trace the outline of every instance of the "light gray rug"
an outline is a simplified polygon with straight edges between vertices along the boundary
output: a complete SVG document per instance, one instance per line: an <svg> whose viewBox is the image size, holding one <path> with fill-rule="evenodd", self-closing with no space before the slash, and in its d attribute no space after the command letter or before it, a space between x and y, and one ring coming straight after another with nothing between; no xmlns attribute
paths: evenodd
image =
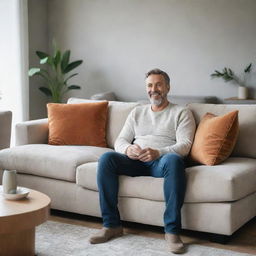
<svg viewBox="0 0 256 256"><path fill-rule="evenodd" d="M50 221L49 221L36 228L36 250L37 256L163 256L174 255L165 250L165 240L159 239L151 238L128 234L104 244L91 245L88 241L88 237L98 231L96 230L81 226L73 225ZM239 253L231 251L196 245L188 245L187 252L182 255L197 256L252 256L249 254Z"/></svg>

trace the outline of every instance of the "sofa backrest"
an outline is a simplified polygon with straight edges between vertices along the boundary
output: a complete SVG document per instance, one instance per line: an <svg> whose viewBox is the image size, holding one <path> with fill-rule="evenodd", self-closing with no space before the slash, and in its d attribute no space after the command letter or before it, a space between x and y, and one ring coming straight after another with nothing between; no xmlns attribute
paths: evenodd
<svg viewBox="0 0 256 256"><path fill-rule="evenodd" d="M135 102L125 102L113 101L109 101L108 116L107 120L106 137L108 147L113 148L114 148L114 145L115 141L119 134L125 122L128 115L131 111L133 109L137 106L141 105L140 104ZM92 100L77 98L69 98L67 103L69 104L73 104L91 102L96 102L99 100Z"/></svg>
<svg viewBox="0 0 256 256"><path fill-rule="evenodd" d="M237 142L231 156L249 157L256 158L256 105L235 105L213 104L206 104L192 103L188 105L189 109L193 112L197 125L204 115L208 112L212 113L216 115L222 115L231 111L235 110L239 110L239 133Z"/></svg>

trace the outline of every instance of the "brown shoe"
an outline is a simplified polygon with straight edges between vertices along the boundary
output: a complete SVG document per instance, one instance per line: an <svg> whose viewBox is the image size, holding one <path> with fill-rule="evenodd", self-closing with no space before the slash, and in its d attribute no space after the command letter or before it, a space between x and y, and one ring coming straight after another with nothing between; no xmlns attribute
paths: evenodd
<svg viewBox="0 0 256 256"><path fill-rule="evenodd" d="M89 240L90 243L93 244L103 243L109 241L110 239L119 237L123 235L123 229L122 227L110 228L104 227L94 235L91 236Z"/></svg>
<svg viewBox="0 0 256 256"><path fill-rule="evenodd" d="M179 235L169 233L165 233L165 239L167 243L168 249L173 253L177 254L181 254L185 252L185 248L183 242L181 240Z"/></svg>

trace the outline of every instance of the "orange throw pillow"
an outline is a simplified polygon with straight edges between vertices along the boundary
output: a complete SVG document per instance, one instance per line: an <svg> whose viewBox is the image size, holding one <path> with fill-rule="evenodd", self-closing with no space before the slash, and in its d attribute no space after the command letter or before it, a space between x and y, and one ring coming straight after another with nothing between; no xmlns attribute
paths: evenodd
<svg viewBox="0 0 256 256"><path fill-rule="evenodd" d="M200 122L197 128L193 144L191 149L190 156L193 161L203 164L208 165L215 165L220 163L229 157L235 145L238 135L239 128L238 117L238 111L233 111L221 116L217 116L211 113L206 113Z"/></svg>
<svg viewBox="0 0 256 256"><path fill-rule="evenodd" d="M52 145L84 145L93 146L106 147L106 124L107 118L108 102L102 102L91 103L69 104L59 104L51 103L47 104L48 113L49 133L48 143Z"/></svg>

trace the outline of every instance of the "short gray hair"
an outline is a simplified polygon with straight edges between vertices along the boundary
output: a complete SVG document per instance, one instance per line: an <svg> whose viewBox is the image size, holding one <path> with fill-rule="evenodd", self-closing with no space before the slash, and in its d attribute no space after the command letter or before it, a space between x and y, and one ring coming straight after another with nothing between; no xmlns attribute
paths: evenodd
<svg viewBox="0 0 256 256"><path fill-rule="evenodd" d="M154 74L155 75L161 75L163 76L165 81L167 85L170 85L170 80L169 75L165 72L157 68L153 69L147 72L145 76L145 78L148 78L149 76Z"/></svg>

